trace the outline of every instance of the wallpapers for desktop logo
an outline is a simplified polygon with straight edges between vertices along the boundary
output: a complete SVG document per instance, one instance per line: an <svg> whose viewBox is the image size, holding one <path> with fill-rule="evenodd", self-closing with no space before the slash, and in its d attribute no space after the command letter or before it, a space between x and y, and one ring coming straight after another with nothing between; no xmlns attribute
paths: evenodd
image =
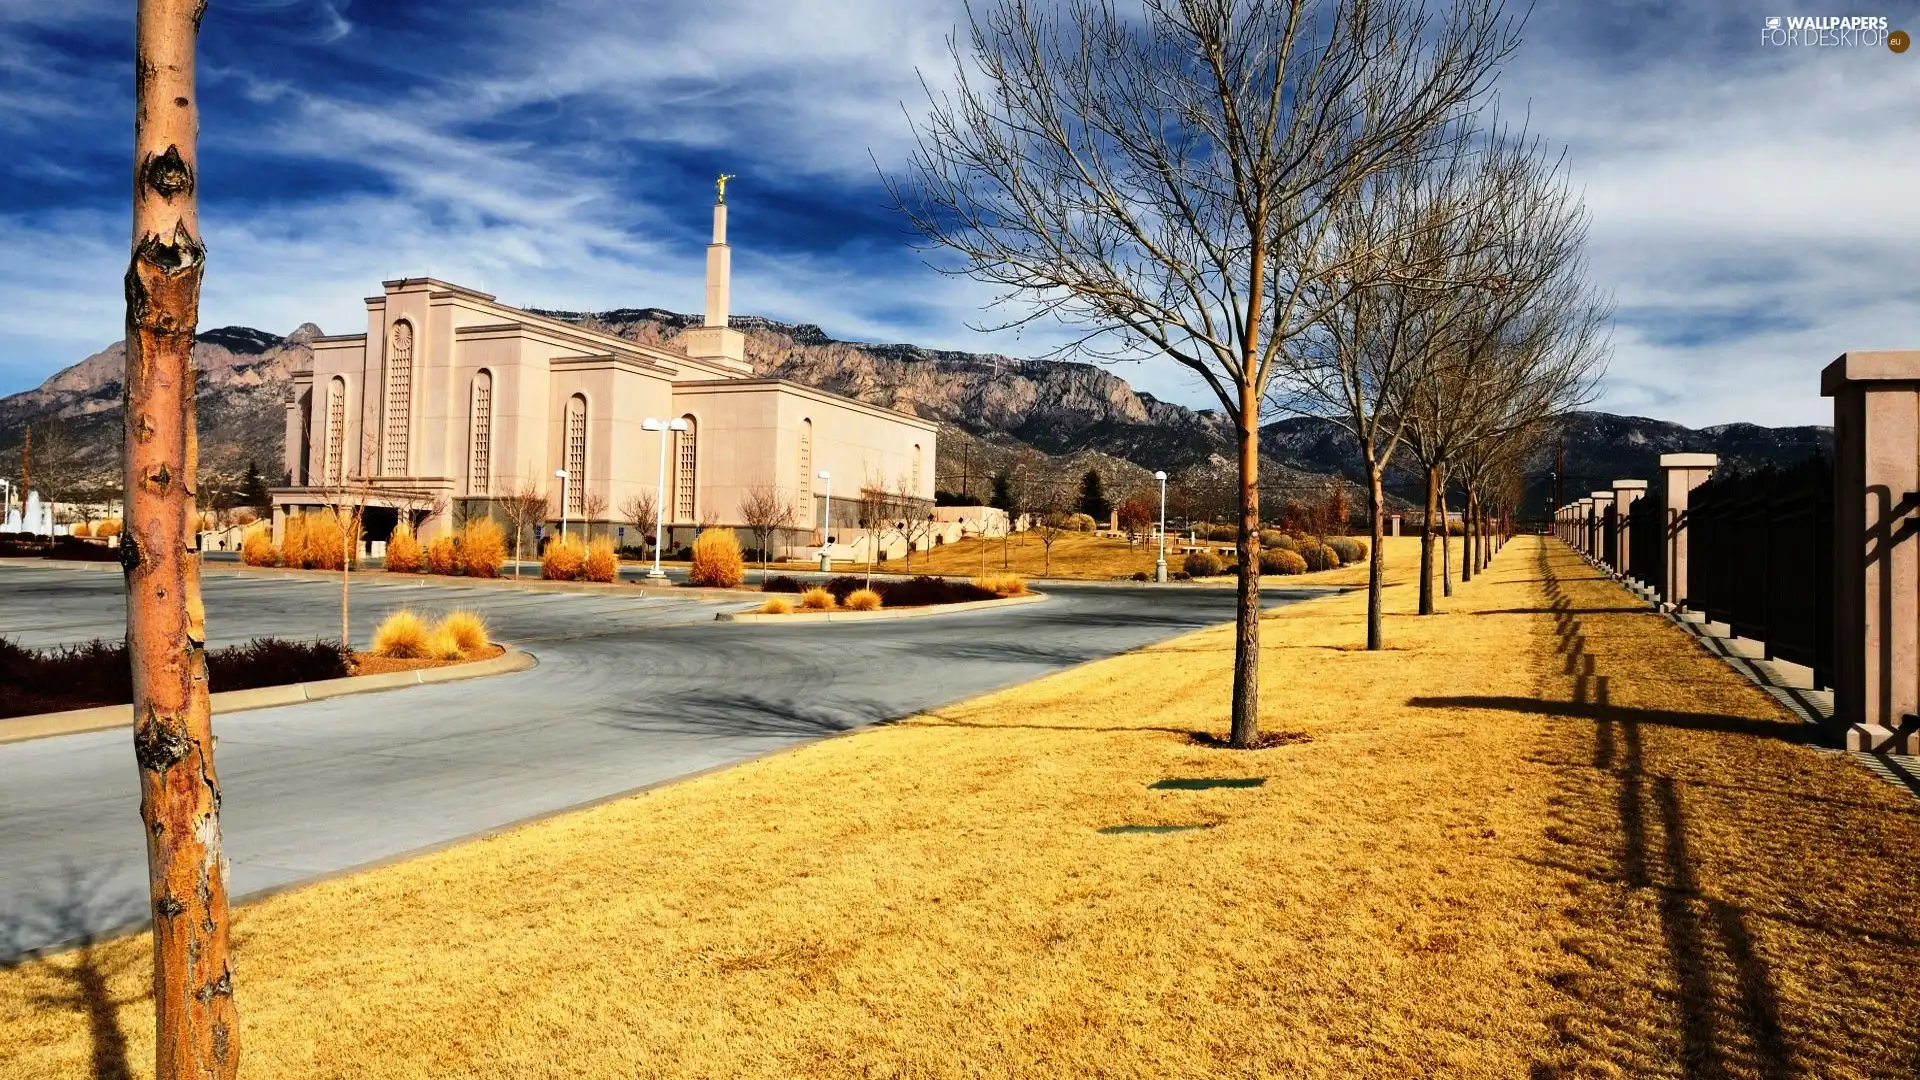
<svg viewBox="0 0 1920 1080"><path fill-rule="evenodd" d="M1891 30L1888 17L1881 16L1792 16L1764 18L1762 34L1762 46L1849 47L1886 47L1896 53L1904 52L1911 42L1905 31Z"/></svg>

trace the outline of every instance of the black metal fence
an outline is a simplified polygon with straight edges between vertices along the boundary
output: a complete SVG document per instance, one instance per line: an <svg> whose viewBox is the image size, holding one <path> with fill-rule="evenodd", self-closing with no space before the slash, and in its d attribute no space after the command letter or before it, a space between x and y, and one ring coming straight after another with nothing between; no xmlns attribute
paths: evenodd
<svg viewBox="0 0 1920 1080"><path fill-rule="evenodd" d="M1734 635L1764 642L1767 656L1813 668L1818 685L1833 686L1833 469L1825 457L1817 457L1786 470L1770 467L1748 473L1717 476L1692 491L1684 526L1688 539L1688 595L1669 599L1728 625ZM1635 552L1655 543L1666 550L1672 534L1663 513L1632 514L1634 535L1630 543ZM1664 588L1665 570L1656 578L1642 573L1636 556L1632 576Z"/></svg>
<svg viewBox="0 0 1920 1080"><path fill-rule="evenodd" d="M1667 512L1667 494L1664 479L1655 479L1630 509L1626 526L1629 575L1665 598L1668 560L1673 533Z"/></svg>

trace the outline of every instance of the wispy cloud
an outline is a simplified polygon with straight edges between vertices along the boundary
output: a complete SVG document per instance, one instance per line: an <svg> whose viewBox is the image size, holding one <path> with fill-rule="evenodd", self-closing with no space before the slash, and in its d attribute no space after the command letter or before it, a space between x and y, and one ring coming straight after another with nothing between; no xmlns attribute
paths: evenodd
<svg viewBox="0 0 1920 1080"><path fill-rule="evenodd" d="M912 138L900 103L918 112L922 74L941 84L949 73L943 38L961 16L960 0L649 0L381 4L368 0L227 0L210 8L202 41L203 213L212 255L202 321L286 330L310 318L332 332L360 325L363 297L384 277L425 272L491 289L509 302L568 307L697 306L711 176L732 171L737 307L822 325L835 335L1034 354L1056 343L1044 330L984 338L969 330L989 292L922 267L873 172L900 164ZM1871 50L1761 50L1760 17L1696 0L1681 5L1569 4L1539 11L1503 91L1503 107L1548 139L1566 143L1594 213L1594 274L1620 297L1616 354L1602 407L1688 421L1820 422L1828 413L1815 388L1817 368L1843 349L1910 345L1918 282L1908 252L1920 206L1905 193L1920 170L1920 59ZM0 169L0 225L13 249L42 255L0 265L0 392L28 386L120 334L119 282L125 259L131 15L114 0L0 0L0 127L15 149ZM1149 363L1120 372L1160 396L1205 405L1204 392L1177 368Z"/></svg>

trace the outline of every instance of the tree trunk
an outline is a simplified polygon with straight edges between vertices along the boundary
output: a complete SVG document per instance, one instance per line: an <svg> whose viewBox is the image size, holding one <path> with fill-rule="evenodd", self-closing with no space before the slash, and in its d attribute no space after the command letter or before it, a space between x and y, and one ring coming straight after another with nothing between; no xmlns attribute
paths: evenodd
<svg viewBox="0 0 1920 1080"><path fill-rule="evenodd" d="M1240 468L1238 570L1235 658L1230 745L1239 749L1257 745L1259 736L1259 647L1260 591L1257 554L1259 518L1258 400L1250 384L1241 384L1241 407L1238 419L1238 455Z"/></svg>
<svg viewBox="0 0 1920 1080"><path fill-rule="evenodd" d="M1369 565L1366 647L1369 651L1383 649L1383 625L1382 600L1384 561L1383 551L1384 531L1384 504L1382 471L1375 458L1372 440L1367 439L1364 447L1368 463L1369 483L1368 491L1371 547Z"/></svg>
<svg viewBox="0 0 1920 1080"><path fill-rule="evenodd" d="M1439 490L1441 515L1441 582L1443 596L1452 597L1451 557L1451 535L1450 518L1447 511L1448 497L1448 481L1443 470L1440 474Z"/></svg>
<svg viewBox="0 0 1920 1080"><path fill-rule="evenodd" d="M1425 486L1425 507L1421 537L1421 553L1418 610L1419 615L1430 615L1434 613L1433 563L1434 525L1439 503L1438 489L1440 481L1438 465L1429 465L1426 471Z"/></svg>
<svg viewBox="0 0 1920 1080"><path fill-rule="evenodd" d="M191 543L198 454L192 354L205 252L198 235L195 189L197 160L194 58L199 0L140 0L137 11L135 173L131 262L126 276L125 477L126 524L120 548L128 595L127 638L131 672L135 750L147 847L153 931L156 1080L232 1080L238 1063L237 1014L232 994L226 861L221 845L220 800L209 706L198 562Z"/></svg>
<svg viewBox="0 0 1920 1080"><path fill-rule="evenodd" d="M1469 486L1465 494L1465 508L1463 514L1463 554L1461 579L1463 584L1471 581L1475 568L1475 545L1478 520L1473 491Z"/></svg>

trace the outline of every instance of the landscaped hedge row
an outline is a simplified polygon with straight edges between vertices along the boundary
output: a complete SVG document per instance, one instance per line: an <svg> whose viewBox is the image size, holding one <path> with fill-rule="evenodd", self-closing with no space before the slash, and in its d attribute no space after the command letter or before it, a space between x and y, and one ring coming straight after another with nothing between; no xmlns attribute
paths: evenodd
<svg viewBox="0 0 1920 1080"><path fill-rule="evenodd" d="M130 669L125 643L100 640L43 650L25 649L10 639L0 638L0 718L104 705L126 704L132 699ZM303 642L263 637L245 644L210 650L206 654L210 690L220 692L339 678L350 674L350 653L336 641Z"/></svg>
<svg viewBox="0 0 1920 1080"><path fill-rule="evenodd" d="M971 583L923 575L905 581L877 580L870 586L880 597L884 606L889 608L935 605L997 599L1000 594ZM843 606L848 596L866 587L866 582L860 577L843 575L829 579L824 586ZM762 586L764 592L802 594L814 586L782 574L768 579Z"/></svg>

